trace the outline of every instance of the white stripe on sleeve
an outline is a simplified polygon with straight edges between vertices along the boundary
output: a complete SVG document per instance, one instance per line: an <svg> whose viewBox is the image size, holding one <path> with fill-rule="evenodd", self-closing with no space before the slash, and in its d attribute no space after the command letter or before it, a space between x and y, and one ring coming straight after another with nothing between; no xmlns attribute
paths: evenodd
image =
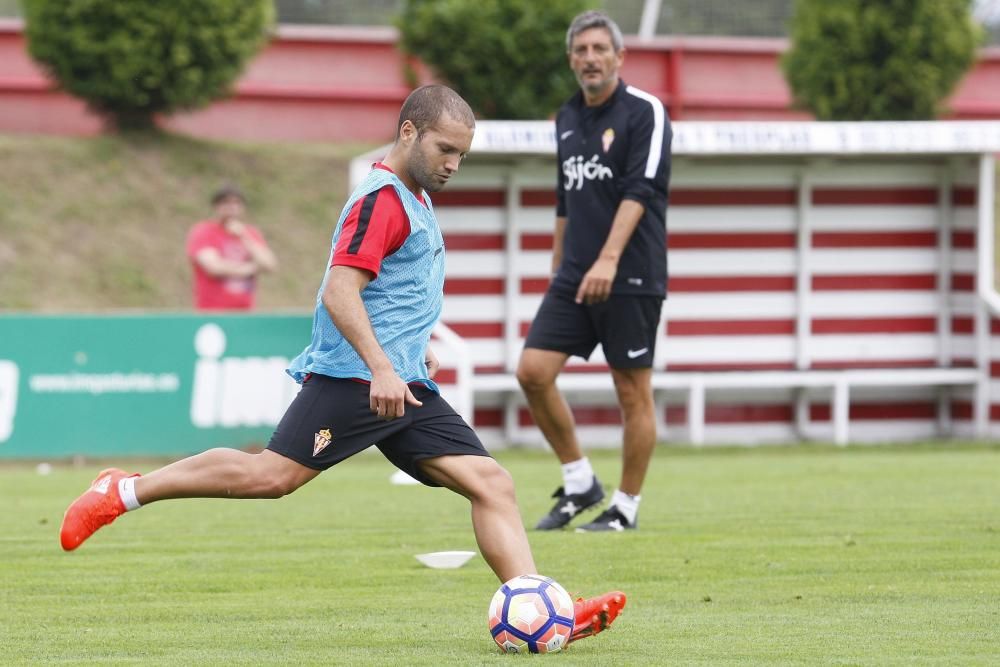
<svg viewBox="0 0 1000 667"><path fill-rule="evenodd" d="M655 177L661 157L664 128L664 119L665 115L662 103L658 98L646 92L632 86L626 86L626 92L646 101L652 106L654 121L654 126L650 142L647 161L644 176L651 179Z"/></svg>

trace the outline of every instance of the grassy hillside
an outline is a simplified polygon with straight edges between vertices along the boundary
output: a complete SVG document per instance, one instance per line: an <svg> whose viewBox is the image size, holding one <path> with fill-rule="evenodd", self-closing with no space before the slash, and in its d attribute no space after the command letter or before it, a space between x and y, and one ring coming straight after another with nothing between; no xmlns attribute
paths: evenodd
<svg viewBox="0 0 1000 667"><path fill-rule="evenodd" d="M261 278L259 308L310 308L328 252L330 235L344 200L349 159L371 146L295 145L235 145L160 134L125 137L113 136L81 139L0 135L0 310L87 311L122 308L185 309L191 306L191 271L183 249L189 225L210 215L209 194L225 180L237 181L248 194L250 219L261 228L282 262L279 272Z"/></svg>

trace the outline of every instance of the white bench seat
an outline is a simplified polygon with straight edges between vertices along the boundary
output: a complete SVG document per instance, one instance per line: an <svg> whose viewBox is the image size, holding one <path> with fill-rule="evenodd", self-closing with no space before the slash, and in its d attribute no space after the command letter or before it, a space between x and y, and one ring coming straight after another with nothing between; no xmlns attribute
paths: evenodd
<svg viewBox="0 0 1000 667"><path fill-rule="evenodd" d="M680 390L688 392L687 406L688 436L692 444L702 444L705 439L705 413L706 391L716 389L793 389L832 388L831 407L835 443L843 445L849 442L850 388L855 387L884 387L931 386L943 388L939 395L939 421L943 432L950 432L950 388L961 386L977 387L974 415L978 430L985 419L983 403L977 398L985 393L987 378L976 368L930 368L817 370L774 371L653 372L652 385L655 393ZM595 391L613 392L613 383L610 372L563 372L556 383L562 391L584 392ZM484 373L472 375L473 392L513 393L521 391L513 373ZM800 392L796 404L797 425L803 432L809 415L805 392ZM658 402L658 414L662 415L662 403ZM508 406L511 410L515 403L508 399Z"/></svg>

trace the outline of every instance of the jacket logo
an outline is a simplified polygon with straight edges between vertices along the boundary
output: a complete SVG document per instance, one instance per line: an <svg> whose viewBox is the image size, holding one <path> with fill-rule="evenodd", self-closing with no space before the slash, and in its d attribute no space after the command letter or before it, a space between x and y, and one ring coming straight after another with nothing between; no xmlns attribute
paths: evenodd
<svg viewBox="0 0 1000 667"><path fill-rule="evenodd" d="M581 190L585 181L601 180L613 178L612 170L599 161L599 157L596 153L591 159L585 162L582 156L570 157L562 163L562 170L566 179L564 185L565 190Z"/></svg>
<svg viewBox="0 0 1000 667"><path fill-rule="evenodd" d="M313 456L316 457L332 442L332 432L328 429L323 429L314 434L314 441Z"/></svg>
<svg viewBox="0 0 1000 667"><path fill-rule="evenodd" d="M602 144L604 153L608 152L615 138L615 131L611 128L607 128L602 135Z"/></svg>

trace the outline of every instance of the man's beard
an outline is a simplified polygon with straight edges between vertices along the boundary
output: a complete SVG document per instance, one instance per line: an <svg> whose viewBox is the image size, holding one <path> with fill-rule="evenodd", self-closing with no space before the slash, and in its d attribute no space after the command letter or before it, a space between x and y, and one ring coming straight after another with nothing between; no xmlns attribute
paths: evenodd
<svg viewBox="0 0 1000 667"><path fill-rule="evenodd" d="M610 83L610 77L603 77L596 83L585 82L582 77L578 77L578 84L587 92L593 94L600 93L607 89Z"/></svg>
<svg viewBox="0 0 1000 667"><path fill-rule="evenodd" d="M433 193L439 191L444 187L444 183L440 182L435 176L433 172L428 166L424 154L417 148L416 153L411 160L410 167L410 173L414 180L424 191Z"/></svg>

